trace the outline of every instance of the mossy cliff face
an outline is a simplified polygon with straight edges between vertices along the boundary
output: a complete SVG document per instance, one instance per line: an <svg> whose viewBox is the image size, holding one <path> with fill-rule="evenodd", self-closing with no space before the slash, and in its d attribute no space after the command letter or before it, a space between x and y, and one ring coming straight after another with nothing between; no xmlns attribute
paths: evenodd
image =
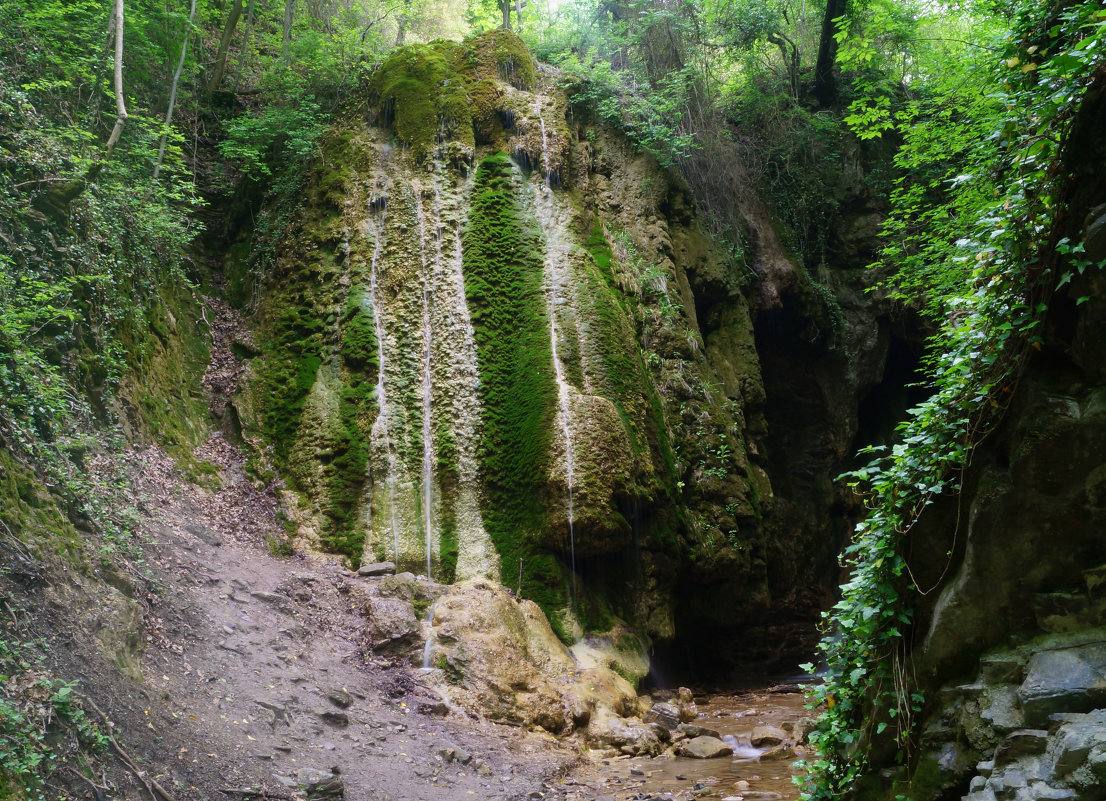
<svg viewBox="0 0 1106 801"><path fill-rule="evenodd" d="M704 605L751 611L766 603L762 517L771 509L772 491L756 457L763 395L739 264L721 255L701 226L686 192L650 159L634 152L617 133L585 123L510 32L496 31L461 43L437 42L400 49L381 64L369 85L370 119L348 118L333 131L262 291L256 319L261 347L242 406L247 438L270 453L295 493L301 536L352 561L387 559L445 581L488 575L540 602L561 634L611 627L617 615L653 639L674 635L674 585L681 580L702 581ZM706 343L696 312L707 292L717 312Z"/></svg>

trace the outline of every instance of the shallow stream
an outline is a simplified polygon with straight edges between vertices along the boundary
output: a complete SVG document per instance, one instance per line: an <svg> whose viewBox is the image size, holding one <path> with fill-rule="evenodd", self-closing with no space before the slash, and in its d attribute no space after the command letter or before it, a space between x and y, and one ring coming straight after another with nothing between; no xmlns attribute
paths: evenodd
<svg viewBox="0 0 1106 801"><path fill-rule="evenodd" d="M657 758L623 757L602 760L579 777L583 798L626 800L712 798L748 801L791 801L798 797L798 789L792 781L794 760L804 757L803 748L787 749L775 759L768 755L769 748L754 748L750 742L754 728L761 726L771 726L791 730L798 721L810 714L804 707L804 696L792 685L745 691L735 694L695 695L699 716L693 723L719 732L725 742L735 749L733 756L706 760L662 756Z"/></svg>

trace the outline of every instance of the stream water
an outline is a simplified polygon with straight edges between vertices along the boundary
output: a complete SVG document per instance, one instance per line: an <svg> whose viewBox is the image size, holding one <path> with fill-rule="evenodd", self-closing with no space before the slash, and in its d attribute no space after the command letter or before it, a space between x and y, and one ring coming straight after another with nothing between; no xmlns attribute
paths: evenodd
<svg viewBox="0 0 1106 801"><path fill-rule="evenodd" d="M699 715L693 723L719 732L725 742L734 748L734 756L705 760L662 756L657 758L623 757L602 760L576 779L582 798L628 800L711 798L750 801L791 801L798 798L798 788L793 782L793 762L804 755L800 746L775 759L768 753L770 749L751 746L754 728L765 726L792 729L797 722L811 713L804 708L804 696L798 692L784 692L761 689L732 694L696 696Z"/></svg>

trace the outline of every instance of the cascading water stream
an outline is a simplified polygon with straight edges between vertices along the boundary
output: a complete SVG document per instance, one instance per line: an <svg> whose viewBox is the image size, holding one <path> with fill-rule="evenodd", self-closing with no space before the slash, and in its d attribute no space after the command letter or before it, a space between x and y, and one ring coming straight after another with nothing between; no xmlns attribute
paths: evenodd
<svg viewBox="0 0 1106 801"><path fill-rule="evenodd" d="M370 269L370 291L369 298L378 350L378 379L376 387L378 414L373 424L371 436L384 443L388 466L387 486L394 559L399 565L399 540L395 509L396 457L391 443L389 421L390 412L387 402L385 382L386 366L383 323L377 285L377 265L383 249L386 209L386 201L383 196L373 202L379 202L381 210L377 218L375 237Z"/></svg>
<svg viewBox="0 0 1106 801"><path fill-rule="evenodd" d="M427 260L425 243L426 237L426 223L420 188L415 186L416 207L419 229L420 256L422 265L423 288L422 299L422 324L424 336L425 353L422 384L423 396L423 423L422 427L423 447L422 473L424 526L426 541L426 555L427 577L432 579L432 511L431 507L432 493L431 487L432 467L432 375L431 371L432 351L432 297L434 281Z"/></svg>
<svg viewBox="0 0 1106 801"><path fill-rule="evenodd" d="M571 421L571 399L570 388L559 353L558 342L557 310L562 301L558 289L569 277L563 274L568 250L560 240L556 204L551 185L550 156L546 128L541 110L542 98L539 93L535 101L535 110L541 130L544 182L536 194L535 208L546 242L546 269L549 281L548 307L552 357L558 393L558 421L565 443L564 465L567 490L567 517L569 529L572 591L571 602L574 612L576 604L576 580L574 518L575 457Z"/></svg>

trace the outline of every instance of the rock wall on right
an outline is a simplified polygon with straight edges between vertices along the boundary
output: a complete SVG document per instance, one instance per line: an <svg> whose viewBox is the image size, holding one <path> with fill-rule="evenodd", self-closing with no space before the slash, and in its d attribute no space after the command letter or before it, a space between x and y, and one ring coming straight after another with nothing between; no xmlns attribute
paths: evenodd
<svg viewBox="0 0 1106 801"><path fill-rule="evenodd" d="M912 632L912 662L926 701L909 766L894 765L894 754L875 754L861 797L964 800L1106 799L1106 346L1106 275L1092 266L1052 296L1040 347L1031 347L1024 367L1005 389L1010 402L998 426L976 447L959 496L936 504L911 533L906 557L923 599ZM1099 80L1087 94L1066 144L1071 178L1066 189L1067 209L1052 236L1082 243L1091 264L1106 260L1106 139L1106 81Z"/></svg>

